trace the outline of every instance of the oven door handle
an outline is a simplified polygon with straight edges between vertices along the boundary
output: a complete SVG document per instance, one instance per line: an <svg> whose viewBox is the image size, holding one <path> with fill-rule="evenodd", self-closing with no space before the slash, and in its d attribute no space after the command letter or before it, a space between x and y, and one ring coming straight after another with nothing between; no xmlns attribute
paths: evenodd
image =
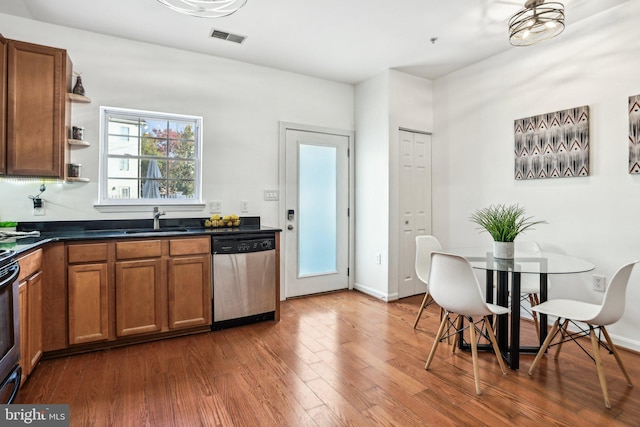
<svg viewBox="0 0 640 427"><path fill-rule="evenodd" d="M8 276L5 276L0 283L0 291L7 286L12 284L17 278L19 274L19 269L20 271L19 265L17 261L11 264L6 268L5 272L9 272Z"/></svg>

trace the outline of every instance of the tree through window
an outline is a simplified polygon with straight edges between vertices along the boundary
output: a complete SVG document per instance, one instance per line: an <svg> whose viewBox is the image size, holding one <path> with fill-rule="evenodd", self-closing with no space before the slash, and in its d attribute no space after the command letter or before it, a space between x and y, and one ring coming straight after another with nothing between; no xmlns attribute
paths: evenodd
<svg viewBox="0 0 640 427"><path fill-rule="evenodd" d="M158 203L169 204L173 203L180 204L200 203L201 199L200 181L201 171L201 117L102 107L101 114L104 132L102 136L103 168L101 187L101 203L112 204L151 204Z"/></svg>

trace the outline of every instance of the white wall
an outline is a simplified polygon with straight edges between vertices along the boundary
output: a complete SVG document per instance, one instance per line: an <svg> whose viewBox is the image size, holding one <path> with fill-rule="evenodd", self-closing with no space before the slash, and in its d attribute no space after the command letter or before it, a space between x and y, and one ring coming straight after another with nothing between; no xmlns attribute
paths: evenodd
<svg viewBox="0 0 640 427"><path fill-rule="evenodd" d="M355 288L385 300L394 300L398 298L399 206L399 127L428 132L432 130L433 118L431 81L393 70L388 70L356 86L356 266ZM381 264L376 263L376 254L381 254Z"/></svg>
<svg viewBox="0 0 640 427"><path fill-rule="evenodd" d="M37 194L40 180L0 180L0 220L37 221L82 219L149 218L152 212L124 213L101 213L93 207L98 195L99 109L100 105L204 116L203 175L203 197L205 201L222 200L224 213L240 213L240 200L249 200L249 215L260 215L265 225L278 226L278 202L263 201L263 189L278 189L278 122L283 121L342 129L354 129L354 91L353 86L213 57L67 28L0 14L0 31L7 38L67 49L76 71L81 72L86 93L92 100L92 104L72 104L72 125L85 127L85 139L94 143L88 148L71 150L71 162L83 164L83 175L92 179L88 184L50 183L43 195L46 205L46 216L33 217L30 195ZM209 216L208 211L174 211L166 209L169 217L188 217Z"/></svg>
<svg viewBox="0 0 640 427"><path fill-rule="evenodd" d="M468 218L473 210L494 203L521 203L534 218L549 221L521 237L539 241L543 248L584 258L596 264L595 272L551 278L551 296L577 298L593 302L601 301L602 294L592 291L592 274L604 274L608 280L623 263L640 258L640 228L636 217L640 207L640 175L628 175L628 96L640 94L640 82L637 71L640 67L640 2L627 2L619 7L568 27L558 38L531 47L513 48L500 55L434 81L434 234L447 246L490 245L489 234L479 234ZM583 105L590 106L590 177L514 181L513 120ZM620 345L640 351L640 310L640 266L632 275L627 295L627 308L621 321L608 329Z"/></svg>
<svg viewBox="0 0 640 427"><path fill-rule="evenodd" d="M374 296L385 299L388 294L388 253L389 231L388 227L389 205L389 112L388 97L389 85L388 72L384 72L357 85L355 91L355 117L356 125L355 148L355 229L355 288ZM376 263L376 255L381 253L381 264Z"/></svg>
<svg viewBox="0 0 640 427"><path fill-rule="evenodd" d="M400 206L400 144L399 127L424 132L433 132L433 98L432 81L403 73L392 69L389 74L390 81L389 102L390 107L389 130L389 167L390 171L389 184L390 191L389 198L389 258L388 299L393 300L399 298L400 243L403 227L401 223Z"/></svg>

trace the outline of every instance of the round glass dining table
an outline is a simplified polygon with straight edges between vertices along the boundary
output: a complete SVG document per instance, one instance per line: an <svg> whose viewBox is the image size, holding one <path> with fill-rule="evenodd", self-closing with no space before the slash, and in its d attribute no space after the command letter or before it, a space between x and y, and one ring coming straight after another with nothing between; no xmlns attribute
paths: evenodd
<svg viewBox="0 0 640 427"><path fill-rule="evenodd" d="M520 286L522 274L538 274L540 281L540 302L546 301L548 296L548 274L571 274L587 272L594 269L595 265L584 259L557 253L541 251L516 251L514 259L503 259L495 258L491 249L481 248L453 248L444 250L446 252L462 256L466 258L474 269L486 270L486 301L494 303L494 275L497 276L496 297L495 303L504 306L509 306L509 294L516 296L512 299L519 302L511 305L511 314L498 316L496 328L496 336L498 344L504 358L511 369L519 369L519 356L523 353L537 353L539 346L520 346ZM541 314L539 319L540 323L540 335L539 340L540 346L547 335L547 316ZM491 346L486 346L489 351Z"/></svg>

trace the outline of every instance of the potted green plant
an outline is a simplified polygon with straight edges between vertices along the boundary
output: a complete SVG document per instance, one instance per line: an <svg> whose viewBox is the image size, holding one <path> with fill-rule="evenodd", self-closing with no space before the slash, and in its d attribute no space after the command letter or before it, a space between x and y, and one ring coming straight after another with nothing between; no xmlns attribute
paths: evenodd
<svg viewBox="0 0 640 427"><path fill-rule="evenodd" d="M531 217L527 217L525 213L525 209L517 204L513 205L495 204L497 205L491 205L487 208L478 209L471 215L470 220L480 226L479 230L488 232L494 240L494 257L505 259L514 259L514 240L520 234L538 224L545 223L545 221L533 221Z"/></svg>

